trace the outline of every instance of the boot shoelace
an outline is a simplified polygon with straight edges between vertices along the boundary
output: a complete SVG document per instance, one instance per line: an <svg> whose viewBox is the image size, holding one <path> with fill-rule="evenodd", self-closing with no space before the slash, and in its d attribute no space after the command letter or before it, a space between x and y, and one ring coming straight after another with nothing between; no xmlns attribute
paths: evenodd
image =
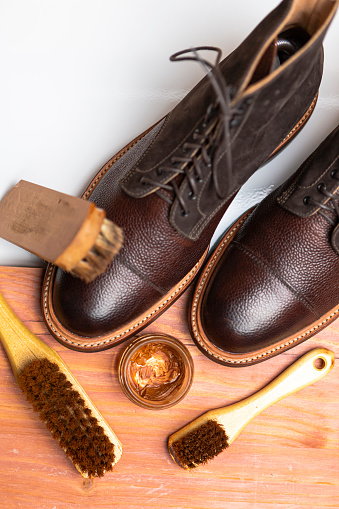
<svg viewBox="0 0 339 509"><path fill-rule="evenodd" d="M329 192L326 188L326 184L320 183L317 188L319 193L321 193L329 198L329 202L332 206L324 204L310 196L305 196L303 201L305 205L313 205L319 208L319 213L334 226L336 226L336 221L332 219L333 213L336 213L338 222L339 216L339 195ZM332 170L331 174L331 178L339 180L339 170Z"/></svg>
<svg viewBox="0 0 339 509"><path fill-rule="evenodd" d="M243 105L239 105L235 111L231 112L230 88L226 83L219 67L221 52L219 48L211 46L202 46L177 52L170 57L170 61L192 60L200 63L206 72L216 94L216 102L209 105L202 123L202 132L197 128L193 134L193 142L184 142L181 148L183 156L173 156L170 160L171 165L158 167L156 171L159 176L166 172L173 174L172 179L166 184L149 177L142 177L140 181L143 185L150 184L171 192L177 197L181 207L183 216L187 216L189 212L187 205L179 190L179 186L174 179L179 173L187 177L191 190L188 197L193 200L197 197L199 184L203 183L203 171L201 167L201 160L207 167L211 168L213 184L217 194L220 199L224 198L224 193L220 187L215 170L214 161L218 161L218 157L222 150L226 152L228 171L232 171L232 159L230 143L230 127L238 124L239 118L244 112ZM217 51L216 62L212 64L197 53L202 50ZM173 200L158 189L156 193L171 205ZM194 172L190 171L193 166ZM192 153L186 155L188 151Z"/></svg>
<svg viewBox="0 0 339 509"><path fill-rule="evenodd" d="M198 195L199 185L203 184L203 171L201 167L201 161L211 170L212 180L217 196L221 200L225 198L227 190L222 190L218 181L215 162L225 153L226 159L227 171L232 172L232 157L231 150L230 129L239 124L247 106L253 101L253 97L248 97L234 108L231 108L231 92L232 88L228 86L219 66L222 53L220 48L212 46L201 46L183 50L170 56L170 61L185 61L190 60L200 63L210 81L216 96L216 100L208 106L202 123L201 132L197 128L193 134L193 142L184 142L181 148L183 156L172 156L169 166L159 166L155 172L160 176L164 173L169 173L170 177L167 183L160 182L156 179L145 176L139 180L142 185L150 184L157 187L156 194L171 205L176 196L180 204L183 216L187 216L189 212L188 205L179 190L179 186L175 179L180 174L187 177L191 190L188 196L193 201ZM279 38L276 42L277 48L277 56L283 53L283 60L287 59L299 49L299 45L287 38ZM216 59L214 65L201 57L198 52L204 50L217 52ZM162 193L161 189L174 193L174 198ZM276 67L282 64L279 62ZM194 167L194 172L190 171Z"/></svg>

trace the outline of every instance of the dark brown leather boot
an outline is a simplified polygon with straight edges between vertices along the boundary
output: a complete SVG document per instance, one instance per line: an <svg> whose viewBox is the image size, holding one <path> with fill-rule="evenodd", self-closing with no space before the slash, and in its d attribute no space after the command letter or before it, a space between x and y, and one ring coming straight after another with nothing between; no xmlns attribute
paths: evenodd
<svg viewBox="0 0 339 509"><path fill-rule="evenodd" d="M47 325L54 336L65 345L78 350L95 351L111 347L133 335L151 322L180 296L196 275L207 254L210 240L219 221L240 187L257 169L292 138L304 124L314 108L322 73L323 59L322 41L338 5L339 0L285 0L271 12L233 53L218 65L161 121L132 142L106 164L89 185L83 196L107 211L107 217L123 228L125 241L119 254L103 275L87 285L52 266L48 267L43 288L43 308ZM195 50L176 54L172 60L188 59L198 60L207 71L213 67Z"/></svg>
<svg viewBox="0 0 339 509"><path fill-rule="evenodd" d="M339 125L288 181L277 189L251 212L246 213L225 235L215 250L201 274L193 297L191 313L191 328L195 342L206 355L217 362L231 366L246 366L262 361L290 348L309 338L339 316Z"/></svg>

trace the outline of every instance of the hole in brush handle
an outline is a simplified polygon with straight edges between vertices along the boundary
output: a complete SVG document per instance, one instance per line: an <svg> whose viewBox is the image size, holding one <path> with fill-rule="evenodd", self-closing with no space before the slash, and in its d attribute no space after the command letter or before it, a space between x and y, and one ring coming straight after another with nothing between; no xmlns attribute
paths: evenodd
<svg viewBox="0 0 339 509"><path fill-rule="evenodd" d="M319 356L313 361L313 365L316 370L320 371L324 370L327 366L327 360L323 357Z"/></svg>

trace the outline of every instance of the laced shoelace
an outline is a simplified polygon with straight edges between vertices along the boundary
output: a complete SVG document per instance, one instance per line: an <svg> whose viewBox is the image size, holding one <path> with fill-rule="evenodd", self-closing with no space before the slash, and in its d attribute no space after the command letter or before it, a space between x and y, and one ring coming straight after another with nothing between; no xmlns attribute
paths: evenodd
<svg viewBox="0 0 339 509"><path fill-rule="evenodd" d="M173 199L161 192L160 189L172 192L178 200L182 209L182 215L187 216L189 211L186 203L179 191L179 186L174 179L179 173L187 177L191 190L189 194L189 199L196 199L199 185L203 182L203 171L201 167L201 161L211 169L213 184L219 199L223 199L225 194L218 181L214 162L218 160L218 155L225 150L227 161L227 171L232 171L232 159L230 137L230 126L236 125L238 118L243 112L241 105L235 112L231 112L231 95L230 90L219 67L222 52L219 48L212 46L202 46L180 51L170 57L170 61L182 61L191 60L200 63L204 69L213 87L216 97L215 103L210 104L203 119L201 133L197 129L193 134L193 142L186 142L181 146L183 154L191 150L191 156L173 156L168 166L160 166L156 171L159 176L167 172L173 175L173 179L166 184L158 181L154 178L144 177L139 181L143 184L151 184L159 188L156 192L159 196L170 204L174 203ZM199 55L200 50L214 51L217 53L214 65ZM194 172L190 171L193 166Z"/></svg>
<svg viewBox="0 0 339 509"><path fill-rule="evenodd" d="M331 193L326 189L326 185L323 183L318 184L318 191L330 199L329 202L333 205L324 204L310 196L305 196L304 201L305 205L313 205L320 208L319 213L335 227L339 219L339 195ZM331 173L331 177L334 179L339 180L339 174L338 170L333 170ZM337 216L337 222L332 219L334 212ZM328 212L331 214L329 216Z"/></svg>

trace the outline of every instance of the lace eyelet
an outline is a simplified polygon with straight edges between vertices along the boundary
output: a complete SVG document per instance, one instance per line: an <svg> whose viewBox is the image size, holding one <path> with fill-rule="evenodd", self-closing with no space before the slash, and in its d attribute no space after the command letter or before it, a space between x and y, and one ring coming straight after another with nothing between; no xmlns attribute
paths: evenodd
<svg viewBox="0 0 339 509"><path fill-rule="evenodd" d="M161 176L162 174L163 173L161 168L157 168L156 171L157 175Z"/></svg>
<svg viewBox="0 0 339 509"><path fill-rule="evenodd" d="M245 102L246 105L249 105L253 103L254 99L254 97L249 97L247 98L246 98L244 102Z"/></svg>
<svg viewBox="0 0 339 509"><path fill-rule="evenodd" d="M188 195L189 199L194 200L198 197L191 191Z"/></svg>
<svg viewBox="0 0 339 509"><path fill-rule="evenodd" d="M304 206L305 205L309 205L310 203L310 201L311 197L309 196L305 196L303 199Z"/></svg>
<svg viewBox="0 0 339 509"><path fill-rule="evenodd" d="M203 182L203 178L202 180L199 176L196 176L196 180L198 183L202 183Z"/></svg>
<svg viewBox="0 0 339 509"><path fill-rule="evenodd" d="M193 140L196 140L197 139L197 135L201 134L200 133L200 131L197 127L197 130L196 128L192 136Z"/></svg>
<svg viewBox="0 0 339 509"><path fill-rule="evenodd" d="M337 174L338 172L339 171L335 169L333 170L332 170L330 174L331 178L338 180L339 180L339 178Z"/></svg>
<svg viewBox="0 0 339 509"><path fill-rule="evenodd" d="M317 187L318 192L322 192L325 188L326 190L326 184L324 183L320 183Z"/></svg>
<svg viewBox="0 0 339 509"><path fill-rule="evenodd" d="M183 217L187 217L189 214L189 212L187 212L183 210L182 209L181 214Z"/></svg>
<svg viewBox="0 0 339 509"><path fill-rule="evenodd" d="M239 118L234 118L230 120L230 125L231 127L235 127L239 125L240 121Z"/></svg>

